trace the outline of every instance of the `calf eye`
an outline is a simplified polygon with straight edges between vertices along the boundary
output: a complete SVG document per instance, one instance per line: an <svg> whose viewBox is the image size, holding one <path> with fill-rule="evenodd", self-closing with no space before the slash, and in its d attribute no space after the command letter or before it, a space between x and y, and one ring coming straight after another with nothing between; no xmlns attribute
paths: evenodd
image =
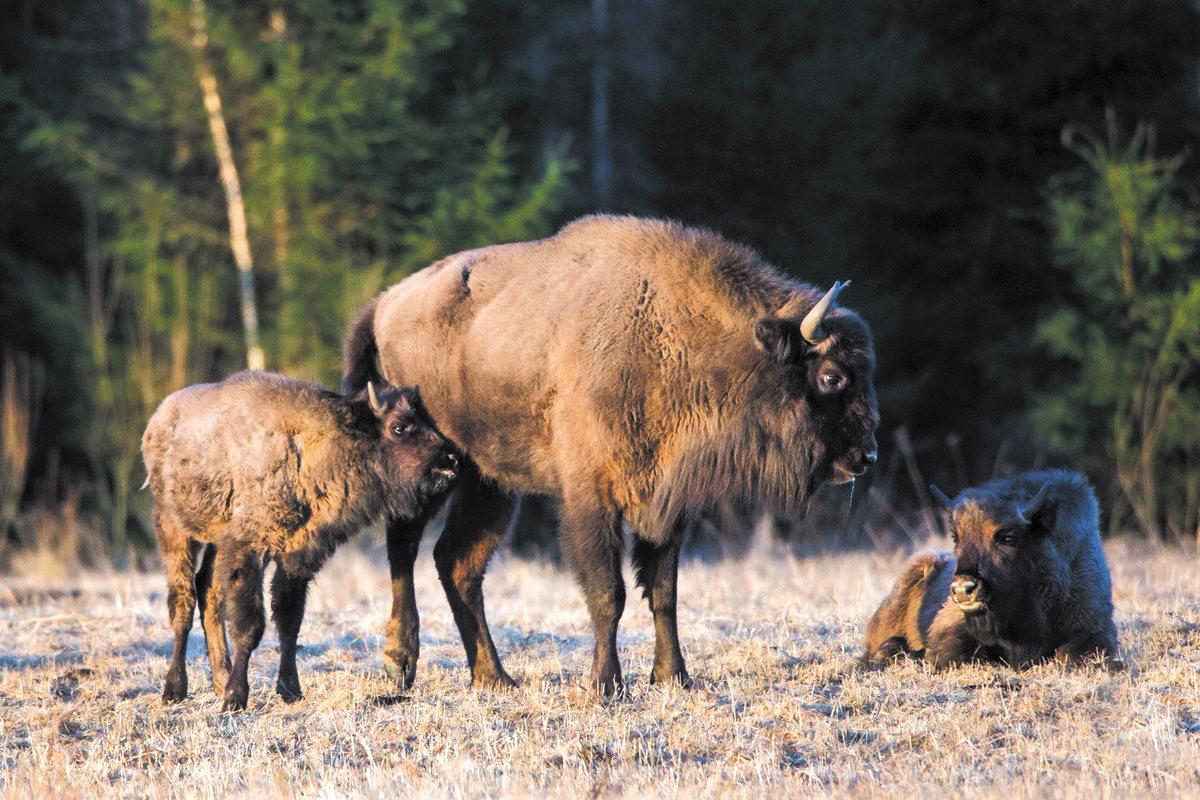
<svg viewBox="0 0 1200 800"><path fill-rule="evenodd" d="M995 535L995 542L999 545L1008 547L1015 546L1017 541L1015 533L1011 531L1001 531Z"/></svg>

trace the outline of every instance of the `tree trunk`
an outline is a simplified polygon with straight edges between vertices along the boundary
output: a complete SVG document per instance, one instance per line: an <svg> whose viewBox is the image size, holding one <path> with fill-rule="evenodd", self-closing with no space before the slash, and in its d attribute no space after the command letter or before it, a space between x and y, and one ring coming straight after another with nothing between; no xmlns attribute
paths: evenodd
<svg viewBox="0 0 1200 800"><path fill-rule="evenodd" d="M231 248L240 279L241 307L247 350L247 364L250 369L260 370L265 368L265 356L259 341L258 322L254 288L252 255L248 238L244 201L215 76L206 62L207 37L206 12L203 0L192 0L193 31L192 44L196 55L197 75L208 117L209 126L219 166L220 176L226 196Z"/></svg>
<svg viewBox="0 0 1200 800"><path fill-rule="evenodd" d="M610 130L610 92L609 21L608 0L592 0L592 21L595 47L592 76L593 89L592 104L592 174L594 198L598 208L605 210L611 207L613 163Z"/></svg>

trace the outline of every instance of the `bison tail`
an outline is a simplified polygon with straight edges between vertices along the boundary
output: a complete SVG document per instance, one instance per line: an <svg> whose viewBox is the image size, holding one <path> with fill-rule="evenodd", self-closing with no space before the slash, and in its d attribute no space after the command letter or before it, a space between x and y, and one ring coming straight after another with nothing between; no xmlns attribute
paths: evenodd
<svg viewBox="0 0 1200 800"><path fill-rule="evenodd" d="M366 387L368 381L379 383L381 378L376 362L378 351L374 333L374 321L378 297L365 307L347 333L343 347L343 390L348 393L356 392Z"/></svg>

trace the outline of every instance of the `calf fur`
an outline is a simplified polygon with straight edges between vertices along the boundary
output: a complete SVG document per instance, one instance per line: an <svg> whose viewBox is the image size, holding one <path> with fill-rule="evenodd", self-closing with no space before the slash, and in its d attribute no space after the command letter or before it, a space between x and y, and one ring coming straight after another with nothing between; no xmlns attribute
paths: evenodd
<svg viewBox="0 0 1200 800"><path fill-rule="evenodd" d="M904 654L921 656L937 668L974 660L997 661L1019 668L1052 658L1071 663L1102 658L1109 666L1118 664L1109 570L1099 538L1097 501L1084 476L1068 471L1031 472L966 490L953 502L932 487L947 508L955 552L916 555L869 623L864 661L879 662Z"/></svg>
<svg viewBox="0 0 1200 800"><path fill-rule="evenodd" d="M142 442L142 452L155 502L155 526L167 575L168 609L176 643L163 694L165 702L183 700L187 695L186 648L195 609L199 604L216 694L223 695L225 711L245 709L248 696L247 664L265 629L262 583L265 564L273 560L272 611L280 640L280 662L276 691L289 702L302 697L295 661L297 640L309 580L339 544L381 515L404 519L421 513L429 499L444 492L455 476L458 456L449 451L446 440L424 419L414 390L372 386L350 398L274 374L242 372L219 383L190 386L167 397L149 421ZM231 664L224 632L228 626L234 650ZM197 573L195 563L205 542L208 546Z"/></svg>

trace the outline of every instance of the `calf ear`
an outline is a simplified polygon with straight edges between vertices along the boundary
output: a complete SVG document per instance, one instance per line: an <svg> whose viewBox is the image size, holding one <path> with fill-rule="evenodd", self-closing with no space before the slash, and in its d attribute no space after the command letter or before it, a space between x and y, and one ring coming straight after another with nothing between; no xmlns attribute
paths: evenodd
<svg viewBox="0 0 1200 800"><path fill-rule="evenodd" d="M800 336L799 326L793 321L775 316L765 316L756 321L754 332L756 344L759 349L771 355L780 364L786 363L799 357L805 346Z"/></svg>

